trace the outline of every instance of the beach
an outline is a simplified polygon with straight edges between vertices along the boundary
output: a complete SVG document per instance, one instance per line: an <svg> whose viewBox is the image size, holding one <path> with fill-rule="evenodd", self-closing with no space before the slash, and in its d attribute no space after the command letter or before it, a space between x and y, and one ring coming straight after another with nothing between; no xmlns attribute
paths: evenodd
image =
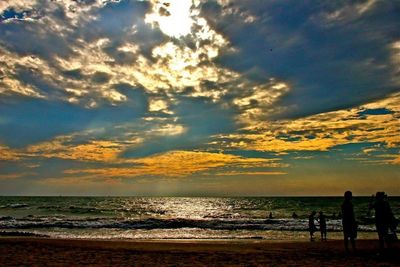
<svg viewBox="0 0 400 267"><path fill-rule="evenodd" d="M212 266L400 266L398 247L378 256L377 236L374 223L368 218L359 217L359 227L356 253L345 253L342 237L342 221L337 216L333 216L342 202L342 197L238 197L234 198L172 197L0 197L0 266ZM328 242L321 242L319 232L315 233L315 241L309 242L308 215L311 211L321 209L331 215L327 221L328 231ZM356 213L362 215L368 212L369 198L360 197L353 199ZM399 206L400 198L392 198L395 215L400 214ZM266 218L268 211L273 212L273 218ZM291 217L293 212L299 215L295 218Z"/></svg>
<svg viewBox="0 0 400 267"><path fill-rule="evenodd" d="M212 241L208 240L137 240L133 241L61 239L28 237L1 237L0 242L0 266L7 266L346 266L400 266L399 248L398 244L393 248L382 255L378 255L378 245L377 240L357 240L357 252L345 253L341 240L322 242L318 241L310 242L303 241L295 242L282 241L250 240L233 241L227 240Z"/></svg>

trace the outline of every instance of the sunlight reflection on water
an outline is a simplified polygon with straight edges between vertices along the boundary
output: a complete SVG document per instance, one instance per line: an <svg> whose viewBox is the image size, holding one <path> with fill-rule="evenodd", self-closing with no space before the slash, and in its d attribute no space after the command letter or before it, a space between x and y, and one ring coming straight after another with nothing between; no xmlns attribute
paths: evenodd
<svg viewBox="0 0 400 267"><path fill-rule="evenodd" d="M216 198L206 197L0 197L0 231L25 231L57 237L86 238L145 239L230 239L302 240L308 239L308 214L313 210L323 210L327 216L328 238L341 239L341 218L332 218L333 213L337 215L343 198L321 197L257 197ZM369 198L354 198L354 204L359 223L360 231L359 238L375 237L373 220L368 215ZM394 213L398 218L400 210L400 198L391 198L391 202ZM299 216L296 220L292 218L293 211ZM267 218L271 211L273 219Z"/></svg>

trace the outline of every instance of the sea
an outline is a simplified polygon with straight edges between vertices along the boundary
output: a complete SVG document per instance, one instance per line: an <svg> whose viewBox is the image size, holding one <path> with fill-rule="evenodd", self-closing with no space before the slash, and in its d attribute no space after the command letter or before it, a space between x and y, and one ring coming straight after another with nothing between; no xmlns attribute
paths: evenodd
<svg viewBox="0 0 400 267"><path fill-rule="evenodd" d="M0 235L44 236L55 238L87 239L152 240L177 239L220 240L309 240L308 217L311 211L322 212L327 216L328 239L342 239L342 230L340 208L343 198L339 197L19 197L1 196L0 201ZM358 223L358 239L376 238L374 219L374 212L369 209L371 197L355 197L353 200L354 208ZM389 197L389 202L396 218L400 219L400 197ZM319 233L314 233L318 240Z"/></svg>

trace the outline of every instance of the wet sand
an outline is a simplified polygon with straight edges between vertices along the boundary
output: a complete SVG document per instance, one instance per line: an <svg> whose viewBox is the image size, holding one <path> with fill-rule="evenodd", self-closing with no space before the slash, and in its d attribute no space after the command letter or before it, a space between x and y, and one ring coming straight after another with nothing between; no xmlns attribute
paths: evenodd
<svg viewBox="0 0 400 267"><path fill-rule="evenodd" d="M376 240L361 240L357 241L358 249L356 253L345 254L342 242L338 240L323 242L318 241L312 242L275 242L260 240L226 241L173 240L159 241L112 241L90 240L71 240L29 237L1 237L0 242L0 266L400 266L400 249L398 244L383 255L377 255L377 248L378 244Z"/></svg>

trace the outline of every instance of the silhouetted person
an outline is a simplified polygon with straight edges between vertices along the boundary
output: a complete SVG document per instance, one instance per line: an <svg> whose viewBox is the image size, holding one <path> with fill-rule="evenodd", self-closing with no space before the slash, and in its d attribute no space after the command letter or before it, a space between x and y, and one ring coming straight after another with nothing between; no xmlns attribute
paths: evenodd
<svg viewBox="0 0 400 267"><path fill-rule="evenodd" d="M310 241L313 241L314 239L314 233L315 233L317 229L315 225L315 218L316 212L314 211L312 211L308 218L310 238Z"/></svg>
<svg viewBox="0 0 400 267"><path fill-rule="evenodd" d="M318 219L320 227L321 239L326 241L327 239L327 230L326 217L321 210L319 213Z"/></svg>
<svg viewBox="0 0 400 267"><path fill-rule="evenodd" d="M270 212L268 218L271 219L273 218L272 212Z"/></svg>
<svg viewBox="0 0 400 267"><path fill-rule="evenodd" d="M355 239L357 235L357 224L355 219L354 210L352 202L352 192L350 191L346 191L344 195L344 201L342 205L341 204L342 221L344 237L344 245L347 253L349 251L348 246L348 242L350 238L350 241L354 252L355 250Z"/></svg>
<svg viewBox="0 0 400 267"><path fill-rule="evenodd" d="M371 210L374 206L375 200L375 196L376 195L372 194L370 200L369 208L366 215L368 218L371 217Z"/></svg>
<svg viewBox="0 0 400 267"><path fill-rule="evenodd" d="M375 222L378 235L379 239L379 245L381 252L384 248L385 241L388 242L387 237L388 237L389 229L394 232L397 225L396 219L395 219L391 209L388 201L384 192L377 192L375 198L375 203L373 203L373 207L375 210Z"/></svg>
<svg viewBox="0 0 400 267"><path fill-rule="evenodd" d="M296 212L293 212L292 214L292 218L295 219L299 218L298 217L298 214L297 216Z"/></svg>

